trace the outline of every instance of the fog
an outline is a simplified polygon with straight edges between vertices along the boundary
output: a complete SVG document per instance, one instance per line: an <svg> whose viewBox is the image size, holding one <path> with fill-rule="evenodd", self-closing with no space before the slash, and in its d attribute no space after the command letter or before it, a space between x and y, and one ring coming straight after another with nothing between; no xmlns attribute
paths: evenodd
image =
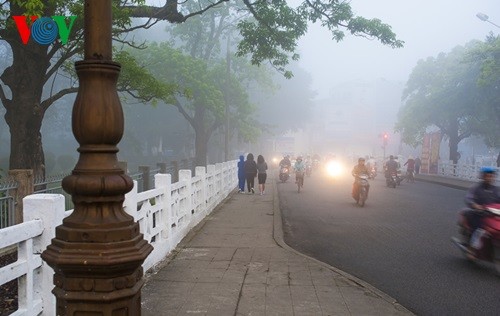
<svg viewBox="0 0 500 316"><path fill-rule="evenodd" d="M394 49L383 45L377 41L347 34L344 40L338 43L331 40L327 30L318 25L311 25L307 34L300 42L299 48L301 57L299 64L312 74L313 88L318 94L318 98L328 97L334 85L351 80L371 80L381 78L391 81L400 81L405 82L418 60L437 55L441 52L448 52L457 45L462 45L473 39L484 40L490 31L497 35L500 29L489 23L476 18L476 14L480 12L488 15L490 21L500 25L500 0L433 0L412 1L390 0L352 0L351 5L355 13L366 18L377 18L390 25L399 38L405 42L403 48Z"/></svg>
<svg viewBox="0 0 500 316"><path fill-rule="evenodd" d="M310 74L312 81L310 87L316 94L313 111L315 119L309 122L309 129L302 133L288 134L300 140L295 145L294 151L319 151L347 155L352 157L368 155L379 156L396 154L420 156L421 152L419 147L411 148L402 143L398 134L394 134L394 126L401 103L401 95L410 74L419 60L437 56L441 52L449 53L456 45L463 45L472 40L483 40L491 33L496 34L500 33L500 28L479 19L476 14L480 12L489 16L489 21L500 25L500 2L496 0L486 0L468 1L464 0L414 1L382 0L375 1L363 0L350 1L354 14L368 18L377 18L390 25L399 39L405 41L404 48L393 48L385 46L378 41L346 34L344 40L337 42L332 40L328 30L318 25L311 25L307 34L300 40L299 47L300 58L299 65ZM499 153L494 149L485 147L481 141L468 139L459 144L459 150L466 159L475 159L470 156L479 154L495 156ZM389 135L389 142L384 153L381 136L384 132ZM441 146L441 157L448 159L447 147L444 142ZM473 149L470 144L475 144Z"/></svg>
<svg viewBox="0 0 500 316"><path fill-rule="evenodd" d="M499 28L476 17L479 12L487 14L492 22L500 25L500 0L432 0L414 1L388 0L351 0L351 5L355 14L368 18L376 18L391 26L399 39L405 42L404 47L393 49L377 41L348 34L340 43L332 40L328 30L318 25L310 25L308 33L299 41L298 51L301 60L289 67L296 76L288 81L275 72L276 82L280 87L273 96L250 91L252 102L259 109L253 118L265 126L261 138L253 143L245 143L236 137L232 138L231 151L233 157L249 152L273 155L288 152L302 153L339 154L354 156L369 155L380 156L387 154L419 155L419 148L410 148L401 143L398 135L393 132L396 116L401 104L401 94L412 70L420 59L437 56L471 40L484 40L489 33L499 34ZM194 131L175 108L164 104L154 107L150 104L123 100L126 121L124 138L120 145L120 158L135 164L153 164L157 161L192 158L194 154ZM74 93L57 102L47 111L42 130L47 169L48 173L67 171L77 159L76 142L71 132L70 116ZM208 163L224 160L224 132L220 128L210 140ZM0 121L0 169L8 170L10 135L4 119ZM167 22L162 22L149 29L136 31L131 37L153 41L168 41L165 29ZM475 154L487 154L492 150L470 139L460 143L463 158L471 154L470 144L476 144ZM388 133L389 141L386 152L382 151L381 133ZM148 4L163 5L166 0L147 0ZM292 0L292 4L299 4L301 0ZM6 111L1 107L0 115Z"/></svg>

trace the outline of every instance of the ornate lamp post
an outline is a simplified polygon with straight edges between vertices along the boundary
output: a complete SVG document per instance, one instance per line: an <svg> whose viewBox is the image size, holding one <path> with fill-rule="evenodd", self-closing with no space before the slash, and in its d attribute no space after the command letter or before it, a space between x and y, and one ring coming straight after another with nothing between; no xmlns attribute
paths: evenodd
<svg viewBox="0 0 500 316"><path fill-rule="evenodd" d="M141 265L152 249L140 233L138 224L123 209L124 194L132 189L132 181L119 166L116 154L118 150L117 145L122 138L124 126L123 114L116 88L120 65L112 61L112 19L111 0L86 0L84 6L84 32L85 37L84 60L75 64L80 84L73 109L72 122L73 132L80 145L78 149L80 157L71 175L63 179L63 188L71 194L75 207L74 211L56 230L56 236L41 256L55 271L53 292L57 298L57 315L140 315L141 303L140 291L143 284L142 278L143 274Z"/></svg>

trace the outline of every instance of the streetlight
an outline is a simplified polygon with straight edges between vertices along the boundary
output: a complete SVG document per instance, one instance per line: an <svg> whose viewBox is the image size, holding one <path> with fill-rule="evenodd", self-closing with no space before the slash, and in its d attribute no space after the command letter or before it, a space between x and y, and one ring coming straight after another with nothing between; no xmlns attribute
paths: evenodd
<svg viewBox="0 0 500 316"><path fill-rule="evenodd" d="M483 13L477 13L476 15L480 20L488 22L491 24L492 24L497 27L500 28L500 26L494 23L489 20L489 16Z"/></svg>

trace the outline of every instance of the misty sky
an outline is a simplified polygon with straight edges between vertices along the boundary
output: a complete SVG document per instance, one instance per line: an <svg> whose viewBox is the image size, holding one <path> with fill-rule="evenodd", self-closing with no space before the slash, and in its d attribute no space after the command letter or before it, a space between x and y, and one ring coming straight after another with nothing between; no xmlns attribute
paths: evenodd
<svg viewBox="0 0 500 316"><path fill-rule="evenodd" d="M405 42L404 48L394 49L383 45L378 41L347 35L345 39L338 43L330 39L329 32L319 26L311 26L308 33L300 42L300 65L310 72L313 78L313 89L318 92L318 98L328 97L331 87L338 83L360 79L370 80L380 78L405 82L419 59L424 59L442 52L448 52L457 45L462 45L473 39L484 40L489 33L500 34L500 28L476 18L476 13L481 12L488 15L490 21L500 25L500 0L426 0L416 1L394 0L352 0L351 5L355 13L366 18L378 18L390 25L399 38Z"/></svg>

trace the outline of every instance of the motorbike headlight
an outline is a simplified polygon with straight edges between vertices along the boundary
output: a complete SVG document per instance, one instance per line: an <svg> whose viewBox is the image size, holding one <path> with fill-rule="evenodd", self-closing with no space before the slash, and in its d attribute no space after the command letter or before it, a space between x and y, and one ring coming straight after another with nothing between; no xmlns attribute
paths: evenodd
<svg viewBox="0 0 500 316"><path fill-rule="evenodd" d="M327 175L334 177L336 177L342 174L343 170L343 169L342 165L338 162L334 161L327 163L326 169Z"/></svg>

